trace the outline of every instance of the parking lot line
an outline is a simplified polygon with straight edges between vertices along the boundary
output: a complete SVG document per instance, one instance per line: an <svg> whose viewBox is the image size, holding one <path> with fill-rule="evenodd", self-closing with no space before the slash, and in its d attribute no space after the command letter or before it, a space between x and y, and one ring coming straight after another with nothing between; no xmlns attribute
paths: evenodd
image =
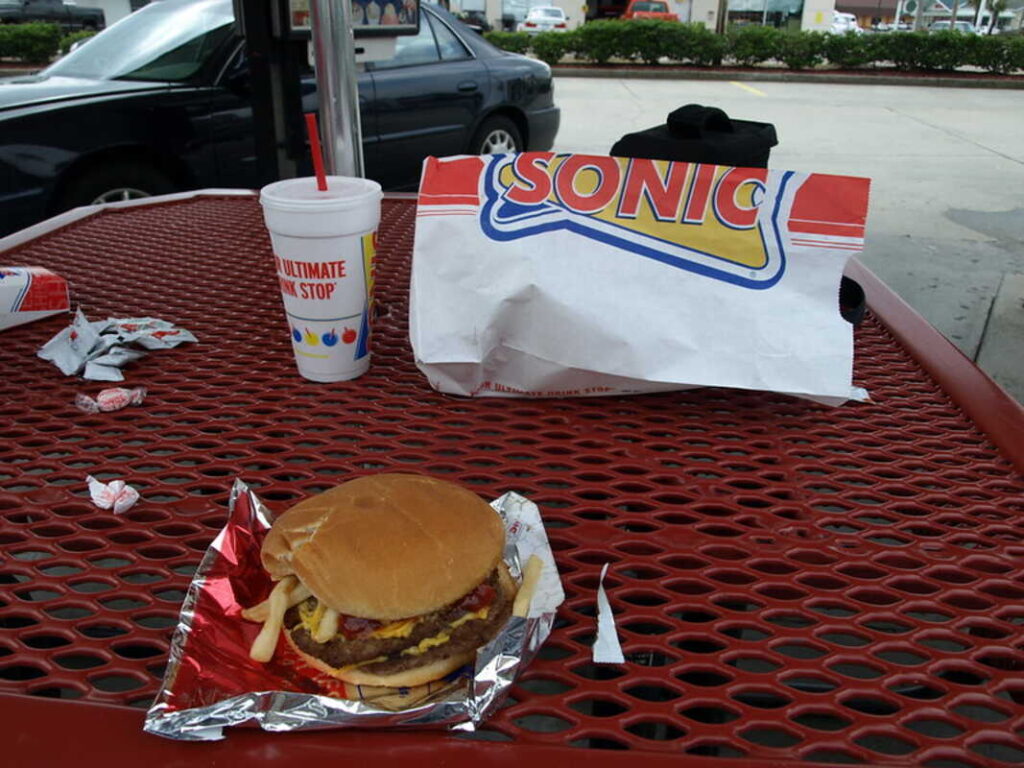
<svg viewBox="0 0 1024 768"><path fill-rule="evenodd" d="M741 82L735 81L730 81L731 84L741 89L758 96L765 97L766 95L765 93L757 88Z"/></svg>

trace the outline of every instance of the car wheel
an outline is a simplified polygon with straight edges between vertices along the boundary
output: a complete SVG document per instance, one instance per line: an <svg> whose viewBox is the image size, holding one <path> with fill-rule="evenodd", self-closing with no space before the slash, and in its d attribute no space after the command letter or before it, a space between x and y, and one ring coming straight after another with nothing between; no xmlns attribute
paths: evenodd
<svg viewBox="0 0 1024 768"><path fill-rule="evenodd" d="M162 173L155 168L145 163L125 162L115 162L110 164L96 165L84 170L69 181L60 199L60 210L86 205L117 202L142 198L175 191L175 185Z"/></svg>
<svg viewBox="0 0 1024 768"><path fill-rule="evenodd" d="M471 153L481 155L511 153L523 151L523 142L518 128L510 119L500 116L493 116L485 120L475 135L471 149Z"/></svg>

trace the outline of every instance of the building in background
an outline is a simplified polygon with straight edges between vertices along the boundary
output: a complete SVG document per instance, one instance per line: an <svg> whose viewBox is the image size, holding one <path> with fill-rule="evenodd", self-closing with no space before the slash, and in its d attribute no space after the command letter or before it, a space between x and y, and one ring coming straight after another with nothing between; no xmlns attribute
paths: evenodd
<svg viewBox="0 0 1024 768"><path fill-rule="evenodd" d="M702 23L710 29L724 32L731 26L746 24L766 24L788 29L797 29L827 31L831 28L836 0L692 0L691 20Z"/></svg>

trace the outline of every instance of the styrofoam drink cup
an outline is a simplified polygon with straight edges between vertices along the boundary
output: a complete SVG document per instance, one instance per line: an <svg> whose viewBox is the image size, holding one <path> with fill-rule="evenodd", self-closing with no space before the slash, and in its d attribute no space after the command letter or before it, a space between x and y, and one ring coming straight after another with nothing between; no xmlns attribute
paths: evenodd
<svg viewBox="0 0 1024 768"><path fill-rule="evenodd" d="M260 199L271 240L281 293L299 373L314 382L334 382L352 379L365 373L370 363L370 336L376 231L380 217L381 186L375 182L359 178L327 176L327 191L319 191L314 176L274 182L261 190Z"/></svg>

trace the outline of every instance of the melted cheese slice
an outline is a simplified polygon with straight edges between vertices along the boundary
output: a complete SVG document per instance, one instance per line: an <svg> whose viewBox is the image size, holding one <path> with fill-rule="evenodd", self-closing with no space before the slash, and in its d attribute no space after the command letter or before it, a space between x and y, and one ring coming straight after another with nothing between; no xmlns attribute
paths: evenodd
<svg viewBox="0 0 1024 768"><path fill-rule="evenodd" d="M388 624L379 628L372 633L372 637L385 638L403 638L409 636L418 622L417 618L410 618Z"/></svg>
<svg viewBox="0 0 1024 768"><path fill-rule="evenodd" d="M404 650L403 654L420 655L431 648L442 644L450 639L450 632L468 621L478 619L486 619L489 612L489 605L477 611L465 614L451 623L448 628L435 636L423 639L416 647ZM312 605L308 599L299 605L300 624L313 636L317 629L325 611L325 606L314 600ZM384 638L404 638L410 636L419 620L415 618L409 618L384 625L371 633L371 637ZM343 634L339 633L331 640L345 639Z"/></svg>
<svg viewBox="0 0 1024 768"><path fill-rule="evenodd" d="M313 600L313 606L310 605L310 601L308 600L299 605L299 612L301 625L309 632L310 636L314 635L319 625L325 611L326 607L317 601Z"/></svg>
<svg viewBox="0 0 1024 768"><path fill-rule="evenodd" d="M441 645L449 641L451 637L451 631L465 623L471 620L478 619L486 619L489 612L489 606L483 608L478 611L464 615L450 624L448 628L434 636L423 639L417 646L406 649L402 651L402 655L421 655L431 648Z"/></svg>

